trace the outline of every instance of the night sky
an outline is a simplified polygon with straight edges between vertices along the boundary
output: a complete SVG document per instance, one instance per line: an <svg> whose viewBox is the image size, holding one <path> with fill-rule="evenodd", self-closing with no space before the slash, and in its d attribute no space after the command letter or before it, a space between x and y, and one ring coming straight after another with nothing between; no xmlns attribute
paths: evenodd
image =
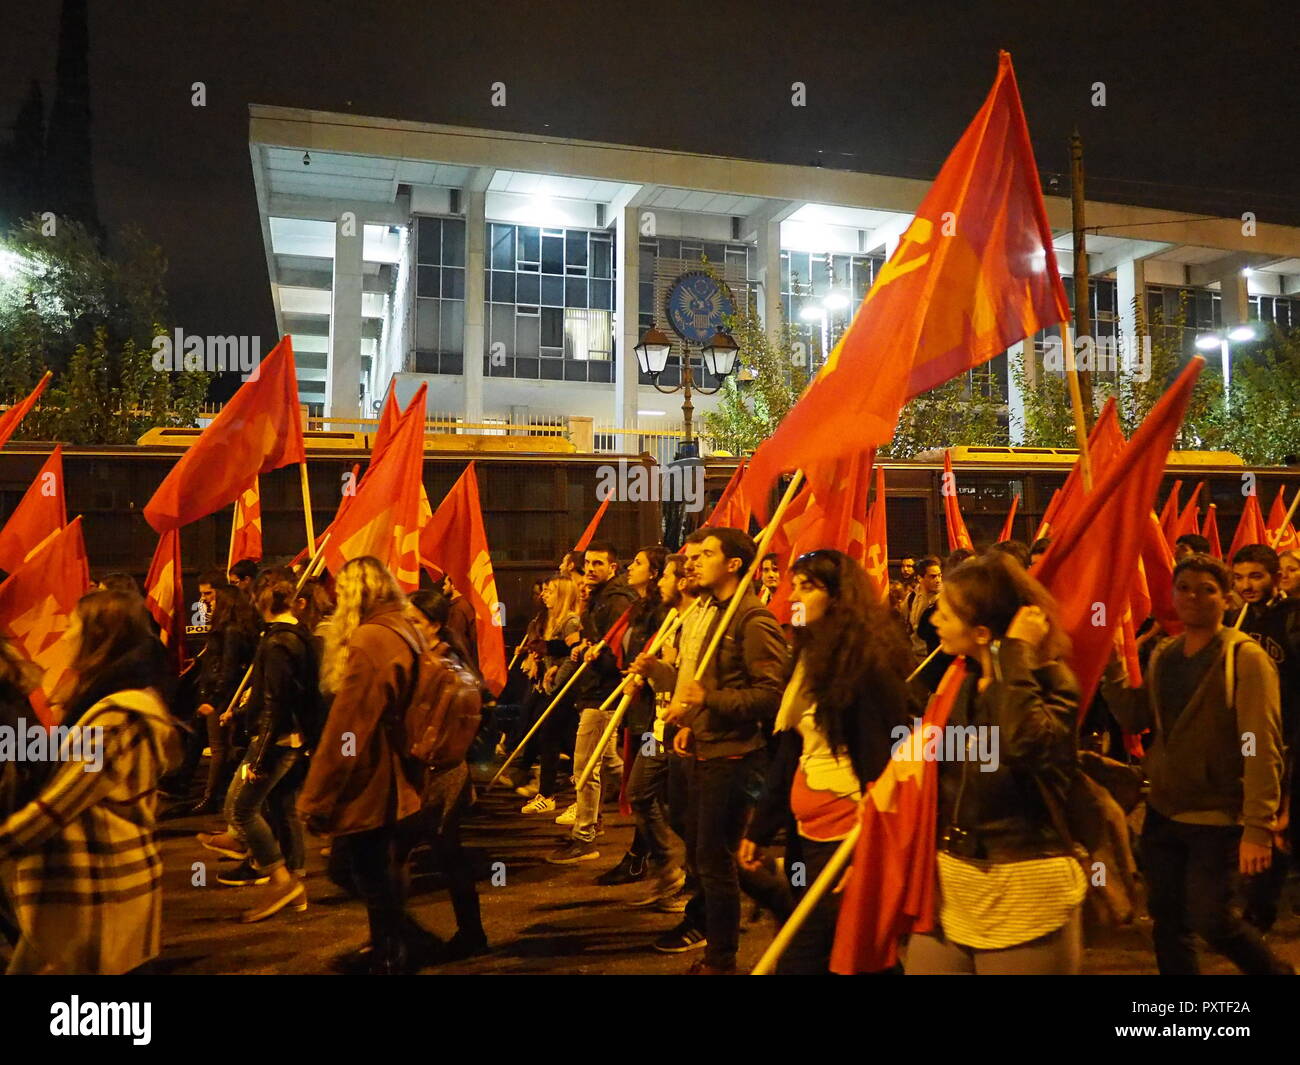
<svg viewBox="0 0 1300 1065"><path fill-rule="evenodd" d="M169 291L175 319L187 332L274 335L274 323L250 171L247 106L254 102L536 133L930 178L992 85L999 47L1012 53L1041 171L1066 171L1068 133L1076 123L1084 137L1091 199L1119 199L1202 214L1255 211L1261 220L1300 224L1300 123L1297 119L1294 17L1285 4L1073 3L794 2L606 4L547 2L232 3L91 0L90 69L95 178L100 216L110 228L133 222L162 246L170 262ZM0 124L8 130L32 77L42 80L47 107L53 98L59 3L47 1L8 4L0 34ZM790 84L807 83L808 107L790 107ZM490 84L507 83L508 107L490 107ZM194 80L207 83L208 107L189 104ZM1107 107L1089 103L1095 81L1106 83Z"/></svg>

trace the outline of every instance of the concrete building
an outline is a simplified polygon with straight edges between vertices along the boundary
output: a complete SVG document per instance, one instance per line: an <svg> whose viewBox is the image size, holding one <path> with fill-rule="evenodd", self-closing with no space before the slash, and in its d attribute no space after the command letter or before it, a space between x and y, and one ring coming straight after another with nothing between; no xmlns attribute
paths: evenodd
<svg viewBox="0 0 1300 1065"><path fill-rule="evenodd" d="M750 300L769 332L788 319L800 333L799 357L815 370L830 336L848 321L930 185L923 180L254 104L250 120L251 163L277 325L295 338L301 399L318 415L341 420L374 418L393 377L403 401L427 380L431 410L468 424L558 422L575 415L593 418L599 433L679 429L682 394L664 395L638 369L634 345L653 322L668 332L662 307L671 284L705 256L739 299ZM1173 309L1186 293L1188 348L1198 333L1256 320L1300 327L1300 228L1257 223L1248 218L1204 218L1116 203L1088 202L1088 255L1095 335L1137 335L1136 307ZM1073 263L1068 196L1044 197L1063 274ZM1007 362L1020 359L1031 381L1040 370L1025 342L992 363L1015 422L1019 396ZM672 359L659 384L674 387L680 374ZM692 348L696 381L715 388ZM717 402L700 395L697 411Z"/></svg>

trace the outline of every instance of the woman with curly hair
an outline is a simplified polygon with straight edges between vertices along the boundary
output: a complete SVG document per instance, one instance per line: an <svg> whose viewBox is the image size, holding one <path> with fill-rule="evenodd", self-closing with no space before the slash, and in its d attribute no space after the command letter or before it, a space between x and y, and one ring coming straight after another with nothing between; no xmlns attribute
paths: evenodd
<svg viewBox="0 0 1300 1065"><path fill-rule="evenodd" d="M793 565L791 602L802 623L794 626L793 668L776 721L776 750L763 793L738 857L743 867L756 872L762 865L761 847L769 844L783 826L787 829L786 867L803 862L806 885L813 883L856 822L858 804L866 788L888 764L894 727L908 722L912 708L906 684L913 657L901 628L872 592L864 569L848 556L836 550L817 550L801 556ZM778 971L784 974L827 974L841 896L828 892L783 955Z"/></svg>

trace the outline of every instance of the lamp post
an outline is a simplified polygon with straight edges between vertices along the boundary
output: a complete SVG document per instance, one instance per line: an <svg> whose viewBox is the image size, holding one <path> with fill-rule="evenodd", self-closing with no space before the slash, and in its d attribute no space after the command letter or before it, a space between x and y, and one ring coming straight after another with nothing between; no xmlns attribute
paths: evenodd
<svg viewBox="0 0 1300 1065"><path fill-rule="evenodd" d="M1212 351L1219 348L1223 373L1225 409L1230 410L1231 363L1230 352L1232 343L1244 343L1256 339L1256 333L1253 327L1245 324L1240 324L1200 335L1195 339L1195 346L1202 351Z"/></svg>
<svg viewBox="0 0 1300 1065"><path fill-rule="evenodd" d="M715 394L722 386L721 382L734 370L738 349L736 342L730 335L718 330L701 349L706 367L720 382L718 387L710 391L694 384L690 359L690 345L683 340L682 383L678 387L666 388L658 384L658 378L665 368L671 348L670 340L655 324L642 336L635 349L641 371L651 377L654 386L660 393L673 394L680 389L684 391L683 413L685 444L688 448L693 441L693 416L694 406L691 399L693 389L707 395Z"/></svg>

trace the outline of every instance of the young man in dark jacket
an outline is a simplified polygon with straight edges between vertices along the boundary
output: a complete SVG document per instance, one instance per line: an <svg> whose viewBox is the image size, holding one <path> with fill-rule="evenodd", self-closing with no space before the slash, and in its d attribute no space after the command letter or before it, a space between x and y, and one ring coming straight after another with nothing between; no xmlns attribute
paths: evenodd
<svg viewBox="0 0 1300 1065"><path fill-rule="evenodd" d="M704 924L707 937L705 956L691 971L702 974L734 973L740 921L740 891L736 855L749 813L761 789L766 763L766 741L782 697L789 651L775 618L743 578L757 552L753 540L739 529L713 528L702 544L697 564L699 590L710 598L702 606L705 624L697 661L705 656L734 596L741 597L699 682L693 673L682 672L664 720L680 727L673 742L678 753L694 756L687 820L687 842L701 890L688 907L688 915Z"/></svg>
<svg viewBox="0 0 1300 1065"><path fill-rule="evenodd" d="M589 596L581 617L583 643L578 650L587 660L586 668L570 692L580 715L573 761L575 775L583 771L614 712L613 706L603 711L599 708L621 680L620 663L612 647L604 647L596 654L594 649L636 601L636 595L617 571L617 553L610 543L600 542L589 545L585 556L584 577L589 588ZM611 737L608 751L603 753L589 779L577 793L576 816L569 839L546 859L552 864L569 865L600 858L595 842L600 811L603 768L615 774L622 771L622 763ZM621 634L617 642L621 649Z"/></svg>

